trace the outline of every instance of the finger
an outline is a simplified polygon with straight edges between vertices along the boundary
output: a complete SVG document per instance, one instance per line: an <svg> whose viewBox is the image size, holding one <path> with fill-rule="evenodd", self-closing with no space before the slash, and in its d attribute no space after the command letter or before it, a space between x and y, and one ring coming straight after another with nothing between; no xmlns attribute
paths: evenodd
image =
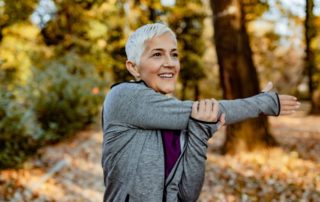
<svg viewBox="0 0 320 202"><path fill-rule="evenodd" d="M225 118L225 113L222 114L220 120L222 124L223 122L223 125L225 125L225 121L226 123Z"/></svg>
<svg viewBox="0 0 320 202"><path fill-rule="evenodd" d="M212 106L213 108L211 101L208 99L203 100L205 101L205 111L206 115L210 115L212 110Z"/></svg>
<svg viewBox="0 0 320 202"><path fill-rule="evenodd" d="M206 102L207 106L206 111L206 117L207 117L209 122L216 121L215 119L214 121L214 116L215 118L214 113L215 113L214 111L214 107L215 109L216 105L212 99L207 99Z"/></svg>
<svg viewBox="0 0 320 202"><path fill-rule="evenodd" d="M288 107L290 108L285 108L281 109L280 115L281 113L285 114L288 114L296 112L296 110L298 109L294 108Z"/></svg>
<svg viewBox="0 0 320 202"><path fill-rule="evenodd" d="M197 101L193 103L192 108L192 112L193 112L197 113L199 109L199 102Z"/></svg>
<svg viewBox="0 0 320 202"><path fill-rule="evenodd" d="M282 100L292 100L296 101L298 99L296 97L289 95L279 95L279 99Z"/></svg>
<svg viewBox="0 0 320 202"><path fill-rule="evenodd" d="M295 110L281 110L280 115L290 115L296 112Z"/></svg>
<svg viewBox="0 0 320 202"><path fill-rule="evenodd" d="M199 103L199 111L198 112L203 115L205 113L206 105L204 100L200 100Z"/></svg>
<svg viewBox="0 0 320 202"><path fill-rule="evenodd" d="M217 129L218 128L219 129L223 126L225 125L225 114L223 113L220 117L218 125Z"/></svg>
<svg viewBox="0 0 320 202"><path fill-rule="evenodd" d="M289 106L300 105L300 103L296 101L292 100L281 100L281 105L283 106L288 105Z"/></svg>
<svg viewBox="0 0 320 202"><path fill-rule="evenodd" d="M197 100L196 102L194 102L192 106L192 110L191 117L195 118L196 120L198 117L199 103Z"/></svg>
<svg viewBox="0 0 320 202"><path fill-rule="evenodd" d="M281 107L283 108L287 108L285 107L290 108L298 108L296 109L300 108L301 104L302 103L297 102L291 103L293 102L284 102L286 103L281 103Z"/></svg>
<svg viewBox="0 0 320 202"><path fill-rule="evenodd" d="M301 103L293 101L284 101L286 102L281 102L281 108L286 108L299 109L301 105Z"/></svg>
<svg viewBox="0 0 320 202"><path fill-rule="evenodd" d="M218 120L219 106L219 102L217 100L213 99L211 99L213 106L212 112L211 113L212 121L215 122Z"/></svg>
<svg viewBox="0 0 320 202"><path fill-rule="evenodd" d="M281 104L281 105L280 109L285 110L295 110L299 109L301 105L299 103L293 104L289 103L291 104Z"/></svg>
<svg viewBox="0 0 320 202"><path fill-rule="evenodd" d="M273 83L269 81L263 89L262 92L269 92L273 87Z"/></svg>

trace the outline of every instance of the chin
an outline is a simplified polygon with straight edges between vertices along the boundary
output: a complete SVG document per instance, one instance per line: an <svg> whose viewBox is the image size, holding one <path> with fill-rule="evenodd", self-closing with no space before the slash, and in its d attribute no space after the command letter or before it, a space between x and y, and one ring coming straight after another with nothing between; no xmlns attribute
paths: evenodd
<svg viewBox="0 0 320 202"><path fill-rule="evenodd" d="M164 94L170 94L174 93L175 89L176 88L168 88L164 89L161 89L161 92Z"/></svg>

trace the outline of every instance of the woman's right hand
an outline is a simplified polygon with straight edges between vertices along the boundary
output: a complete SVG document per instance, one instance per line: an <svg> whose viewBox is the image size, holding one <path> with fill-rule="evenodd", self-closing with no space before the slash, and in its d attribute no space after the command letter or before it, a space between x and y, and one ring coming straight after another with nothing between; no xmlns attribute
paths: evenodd
<svg viewBox="0 0 320 202"><path fill-rule="evenodd" d="M215 123L213 122L217 122L221 123L219 125L220 128L225 122L225 116L223 113L219 118L219 104L217 100L213 99L207 99L203 100L197 101L193 103L191 117L197 120L201 121L210 122Z"/></svg>

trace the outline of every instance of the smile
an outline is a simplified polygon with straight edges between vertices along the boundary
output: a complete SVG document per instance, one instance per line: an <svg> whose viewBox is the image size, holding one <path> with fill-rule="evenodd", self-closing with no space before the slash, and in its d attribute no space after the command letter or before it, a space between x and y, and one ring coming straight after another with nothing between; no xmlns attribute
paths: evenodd
<svg viewBox="0 0 320 202"><path fill-rule="evenodd" d="M162 73L164 74L159 74L159 77L162 78L173 78L174 74L172 73Z"/></svg>

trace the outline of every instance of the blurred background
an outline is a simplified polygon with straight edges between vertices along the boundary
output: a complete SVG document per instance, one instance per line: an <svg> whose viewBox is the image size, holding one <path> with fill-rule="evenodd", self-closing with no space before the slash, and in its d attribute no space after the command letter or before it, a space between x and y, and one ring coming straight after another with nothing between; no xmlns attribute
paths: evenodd
<svg viewBox="0 0 320 202"><path fill-rule="evenodd" d="M292 116L275 117L261 117L223 128L210 140L205 183L199 201L320 201L320 8L320 0L155 0L147 1L127 0L0 0L0 201L102 201L104 187L100 162L102 135L100 124L101 104L112 83L133 79L125 68L126 58L124 48L126 40L135 29L146 23L161 22L168 24L175 32L179 41L180 57L182 67L176 95L179 99L197 100L202 98L233 99L256 95L269 80L273 82L275 92L296 95L302 102L302 108Z"/></svg>

